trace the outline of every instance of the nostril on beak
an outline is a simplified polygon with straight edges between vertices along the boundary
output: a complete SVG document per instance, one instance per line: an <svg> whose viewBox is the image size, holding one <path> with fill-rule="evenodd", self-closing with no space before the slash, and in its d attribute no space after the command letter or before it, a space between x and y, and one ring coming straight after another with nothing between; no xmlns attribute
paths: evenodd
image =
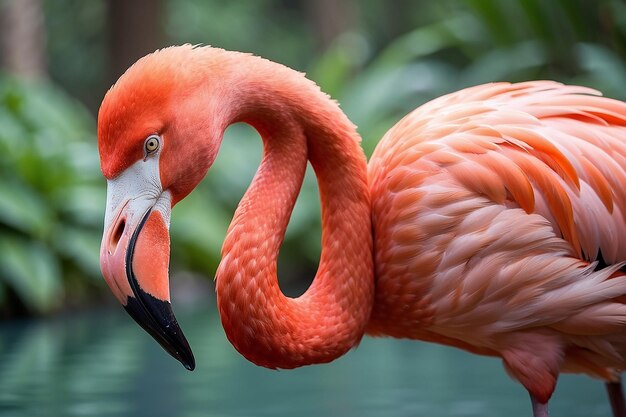
<svg viewBox="0 0 626 417"><path fill-rule="evenodd" d="M109 251L111 253L115 253L115 251L120 240L123 234L125 227L125 221L123 218L118 224L115 230L112 235L110 242Z"/></svg>

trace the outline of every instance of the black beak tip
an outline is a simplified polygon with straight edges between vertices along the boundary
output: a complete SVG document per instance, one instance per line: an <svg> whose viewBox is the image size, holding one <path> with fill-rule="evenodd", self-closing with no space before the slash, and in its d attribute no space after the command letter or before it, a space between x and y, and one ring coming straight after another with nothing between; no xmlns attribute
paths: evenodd
<svg viewBox="0 0 626 417"><path fill-rule="evenodd" d="M174 352L168 351L174 357L189 371L193 371L195 368L195 359L193 353L187 344L187 347L181 351Z"/></svg>
<svg viewBox="0 0 626 417"><path fill-rule="evenodd" d="M190 358L192 359L188 362L182 361L181 362L185 368L189 371L193 371L195 368L195 361L193 357Z"/></svg>
<svg viewBox="0 0 626 417"><path fill-rule="evenodd" d="M158 300L139 289L138 292L139 298L128 297L127 303L124 307L131 317L159 343L169 354L180 362L187 370L192 371L195 369L195 359L192 351L183 333L174 316L169 302Z"/></svg>

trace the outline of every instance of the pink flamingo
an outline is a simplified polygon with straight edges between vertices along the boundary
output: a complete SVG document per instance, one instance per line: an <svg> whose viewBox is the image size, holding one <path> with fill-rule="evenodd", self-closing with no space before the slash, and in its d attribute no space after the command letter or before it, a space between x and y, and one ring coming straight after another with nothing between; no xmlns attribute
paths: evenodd
<svg viewBox="0 0 626 417"><path fill-rule="evenodd" d="M105 227L101 250L101 270L113 292L137 322L189 369L195 368L193 354L171 311L168 283L170 209L199 183L216 157L225 127L236 122L247 122L259 131L264 143L263 160L230 225L216 279L219 313L229 341L250 361L269 368L289 368L331 361L358 344L364 334L435 342L502 359L507 372L529 391L535 416L545 416L560 371L583 373L606 381L615 415L626 416L619 373L626 368L626 279L621 271L626 257L626 103L601 97L595 90L552 82L496 83L469 88L432 101L411 112L383 137L367 166L356 129L333 101L300 73L258 57L206 47L179 46L157 51L134 64L108 92L99 111L98 132L101 166L108 185ZM315 281L300 298L288 298L280 290L276 275L277 254L309 160L318 178L322 209L322 255Z"/></svg>

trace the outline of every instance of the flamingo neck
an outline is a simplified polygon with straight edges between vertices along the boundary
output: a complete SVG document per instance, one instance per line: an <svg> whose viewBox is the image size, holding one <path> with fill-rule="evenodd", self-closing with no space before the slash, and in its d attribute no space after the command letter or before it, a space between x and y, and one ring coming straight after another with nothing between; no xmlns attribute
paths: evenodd
<svg viewBox="0 0 626 417"><path fill-rule="evenodd" d="M328 362L343 354L360 341L369 318L373 302L374 286L369 192L367 184L366 163L355 128L337 106L313 83L294 71L275 63L247 56L246 70L237 73L236 92L230 97L229 120L224 125L240 121L251 124L259 131L265 145L262 162L249 188L238 206L224 243L221 262L216 277L218 307L227 337L239 352L256 364L271 368L292 368L308 364ZM322 209L322 252L318 271L310 288L299 298L286 297L279 288L277 276L277 258L289 219L303 180L307 161L311 162L318 180Z"/></svg>

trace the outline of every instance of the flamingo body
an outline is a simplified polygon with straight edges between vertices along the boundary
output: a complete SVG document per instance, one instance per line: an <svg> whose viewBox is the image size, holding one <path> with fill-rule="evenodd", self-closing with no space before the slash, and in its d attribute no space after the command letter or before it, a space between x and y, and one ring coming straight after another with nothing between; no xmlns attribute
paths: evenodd
<svg viewBox="0 0 626 417"><path fill-rule="evenodd" d="M626 194L623 186L626 182L626 106L620 102L600 97L592 90L549 82L531 82L518 84L497 83L474 87L437 99L412 112L389 131L376 148L369 165L376 252L375 256L377 283L373 312L368 328L369 333L434 341L484 354L502 356L507 369L542 402L548 401L559 371L583 372L612 381L626 365L625 306L619 298L626 293L626 280L618 271L626 257ZM598 260L611 266L599 269Z"/></svg>
<svg viewBox="0 0 626 417"><path fill-rule="evenodd" d="M626 366L626 279L620 269L626 257L626 103L601 97L595 90L550 82L500 83L472 87L427 103L405 117L382 138L367 167L355 127L332 101L300 73L261 58L207 47L183 46L164 49L141 59L127 71L105 97L97 120L101 165L108 182L107 210L101 252L101 269L111 289L128 311L163 347L191 370L195 360L170 307L168 285L170 209L196 186L214 161L227 125L243 121L258 129L264 143L263 161L239 205L227 233L216 278L218 308L227 337L239 352L256 364L272 368L288 368L331 361L357 345L364 333L422 340L455 346L475 353L501 357L508 372L529 390L537 417L544 413L560 372L580 372L615 383ZM278 285L276 267L278 252L309 161L318 177L322 208L322 253L318 272L311 287L299 298L284 297Z"/></svg>

